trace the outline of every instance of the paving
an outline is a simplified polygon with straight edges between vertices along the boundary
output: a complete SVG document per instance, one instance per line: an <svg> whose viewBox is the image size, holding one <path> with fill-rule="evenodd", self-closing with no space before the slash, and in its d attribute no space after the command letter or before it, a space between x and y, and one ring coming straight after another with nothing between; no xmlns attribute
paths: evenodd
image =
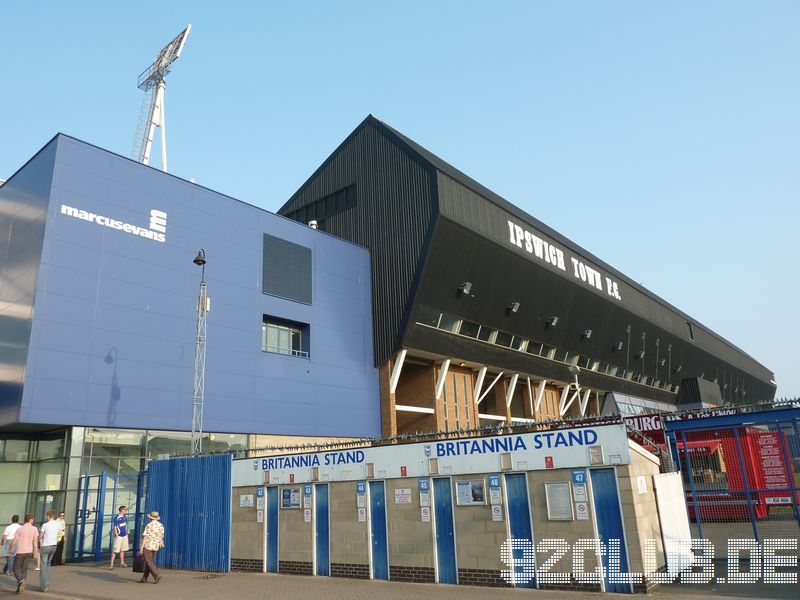
<svg viewBox="0 0 800 600"><path fill-rule="evenodd" d="M50 592L39 592L37 572L30 570L27 590L21 597L66 600L147 600L163 598L167 600L227 600L233 598L244 600L265 598L295 600L312 598L318 600L412 600L417 597L432 600L518 600L533 597L539 600L592 600L633 598L628 595L513 589L505 589L356 580L336 578L246 573L212 574L182 571L163 570L160 584L139 584L139 576L128 569L107 570L107 565L83 563L53 567ZM717 600L740 600L751 598L786 600L798 598L798 585L725 585L721 586L673 585L663 587L649 598L656 600L670 600L713 597ZM0 575L0 598L15 597L16 582L12 577Z"/></svg>

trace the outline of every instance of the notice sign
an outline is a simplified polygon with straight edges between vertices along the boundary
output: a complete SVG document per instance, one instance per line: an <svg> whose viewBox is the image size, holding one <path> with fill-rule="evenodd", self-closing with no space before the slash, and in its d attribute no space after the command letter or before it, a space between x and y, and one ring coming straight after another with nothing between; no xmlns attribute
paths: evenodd
<svg viewBox="0 0 800 600"><path fill-rule="evenodd" d="M281 497L281 509L299 509L301 500L301 491L299 487L283 488L282 490Z"/></svg>
<svg viewBox="0 0 800 600"><path fill-rule="evenodd" d="M565 521L573 521L573 510L570 486L570 482L566 481L564 482L546 482L545 486L548 520Z"/></svg>
<svg viewBox="0 0 800 600"><path fill-rule="evenodd" d="M254 495L250 494L242 494L239 498L239 506L242 508L248 507L253 507L254 499Z"/></svg>
<svg viewBox="0 0 800 600"><path fill-rule="evenodd" d="M576 502L575 506L576 520L589 520L589 510L587 502Z"/></svg>
<svg viewBox="0 0 800 600"><path fill-rule="evenodd" d="M305 510L304 508L304 522L311 522L312 518L311 510L310 508L306 508Z"/></svg>
<svg viewBox="0 0 800 600"><path fill-rule="evenodd" d="M263 496L259 496L256 500L257 506L256 505L257 510L263 510L264 508L264 498Z"/></svg>
<svg viewBox="0 0 800 600"><path fill-rule="evenodd" d="M431 520L431 510L429 506L425 506L421 507L421 518L422 522L430 522Z"/></svg>
<svg viewBox="0 0 800 600"><path fill-rule="evenodd" d="M763 474L764 488L770 490L793 487L789 481L782 452L780 434L776 432L759 431L756 438L758 450L759 464ZM765 498L765 503L771 505L792 504L791 493L773 493Z"/></svg>
<svg viewBox="0 0 800 600"><path fill-rule="evenodd" d="M411 495L411 488L399 488L395 490L395 504L412 504Z"/></svg>
<svg viewBox="0 0 800 600"><path fill-rule="evenodd" d="M484 479L476 479L474 480L461 480L456 482L457 494L457 504L461 506L478 505L484 505L486 502Z"/></svg>
<svg viewBox="0 0 800 600"><path fill-rule="evenodd" d="M262 523L264 519L264 511L262 510L257 510L257 521L258 523Z"/></svg>
<svg viewBox="0 0 800 600"><path fill-rule="evenodd" d="M500 481L500 476L495 474L488 476L489 494L490 505L498 505L502 504L502 497Z"/></svg>
<svg viewBox="0 0 800 600"><path fill-rule="evenodd" d="M361 522L366 522L366 508L364 507L359 507L358 510L358 521Z"/></svg>
<svg viewBox="0 0 800 600"><path fill-rule="evenodd" d="M497 505L492 505L491 509L492 517L492 521L503 521L502 505L496 504Z"/></svg>

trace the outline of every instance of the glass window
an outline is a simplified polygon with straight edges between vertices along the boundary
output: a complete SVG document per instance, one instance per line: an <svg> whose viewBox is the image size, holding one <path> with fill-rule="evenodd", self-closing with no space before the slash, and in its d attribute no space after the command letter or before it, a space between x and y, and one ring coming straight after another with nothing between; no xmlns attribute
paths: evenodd
<svg viewBox="0 0 800 600"><path fill-rule="evenodd" d="M542 344L541 352L540 356L545 357L543 358L553 359L557 350L553 347L545 344Z"/></svg>
<svg viewBox="0 0 800 600"><path fill-rule="evenodd" d="M495 342L498 346L499 345L506 347L511 347L512 342L513 338L512 334L502 331L498 331Z"/></svg>
<svg viewBox="0 0 800 600"><path fill-rule="evenodd" d="M64 463L63 458L54 460L42 461L34 464L34 475L32 479L32 489L42 491L53 491L61 489L63 467Z"/></svg>
<svg viewBox="0 0 800 600"><path fill-rule="evenodd" d="M527 343L527 340L524 338L519 336L515 336L513 340L511 345L512 349L518 350L520 351L524 351Z"/></svg>
<svg viewBox="0 0 800 600"><path fill-rule="evenodd" d="M39 440L37 446L36 459L41 460L45 460L59 457L63 457L64 447L64 437L52 440Z"/></svg>
<svg viewBox="0 0 800 600"><path fill-rule="evenodd" d="M439 329L453 333L458 332L460 324L460 319L454 315L447 313L442 313L441 319L439 325Z"/></svg>
<svg viewBox="0 0 800 600"><path fill-rule="evenodd" d="M303 349L303 331L298 327L285 323L267 321L262 324L262 351L295 356L308 357L308 352Z"/></svg>
<svg viewBox="0 0 800 600"><path fill-rule="evenodd" d="M495 334L495 330L489 327L481 325L478 335L478 339L485 341L490 343L494 341Z"/></svg>
<svg viewBox="0 0 800 600"><path fill-rule="evenodd" d="M441 316L441 312L432 308L425 306L420 306L417 316L417 323L418 323L434 327L438 327Z"/></svg>
<svg viewBox="0 0 800 600"><path fill-rule="evenodd" d="M3 461L11 462L26 461L30 460L30 443L28 440L12 439L6 439L4 444Z"/></svg>
<svg viewBox="0 0 800 600"><path fill-rule="evenodd" d="M532 354L539 355L541 351L542 344L534 341L530 339L527 346L527 352Z"/></svg>
<svg viewBox="0 0 800 600"><path fill-rule="evenodd" d="M478 336L478 332L480 328L478 324L467 320L463 320L459 330L459 334L469 337L474 338Z"/></svg>
<svg viewBox="0 0 800 600"><path fill-rule="evenodd" d="M30 467L30 463L0 463L0 480L2 483L3 492L27 492L28 488ZM17 512L22 512L21 507Z"/></svg>
<svg viewBox="0 0 800 600"><path fill-rule="evenodd" d="M562 362L566 362L569 356L569 354L566 350L556 349L553 359Z"/></svg>

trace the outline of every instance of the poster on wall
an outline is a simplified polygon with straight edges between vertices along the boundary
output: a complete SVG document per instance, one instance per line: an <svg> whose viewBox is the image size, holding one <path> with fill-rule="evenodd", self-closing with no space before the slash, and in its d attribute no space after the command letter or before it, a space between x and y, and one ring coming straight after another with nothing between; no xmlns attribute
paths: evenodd
<svg viewBox="0 0 800 600"><path fill-rule="evenodd" d="M281 495L281 509L299 509L301 506L301 491L299 487L292 487L290 488L283 488Z"/></svg>
<svg viewBox="0 0 800 600"><path fill-rule="evenodd" d="M461 506L478 505L486 505L485 487L483 479L474 479L472 480L460 480L456 482L457 492L457 504Z"/></svg>
<svg viewBox="0 0 800 600"><path fill-rule="evenodd" d="M574 518L570 482L565 481L563 482L546 482L545 486L547 510L548 520L561 521L572 521Z"/></svg>
<svg viewBox="0 0 800 600"><path fill-rule="evenodd" d="M243 508L248 507L248 508L253 506L254 498L253 494L242 494L239 498L239 506Z"/></svg>

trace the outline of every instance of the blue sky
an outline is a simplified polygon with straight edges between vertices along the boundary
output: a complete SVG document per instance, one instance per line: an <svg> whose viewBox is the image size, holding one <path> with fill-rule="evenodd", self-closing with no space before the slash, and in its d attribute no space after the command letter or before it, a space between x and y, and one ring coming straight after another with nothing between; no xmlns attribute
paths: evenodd
<svg viewBox="0 0 800 600"><path fill-rule="evenodd" d="M287 2L219 3L144 1L4 3L0 70L0 178L9 176L59 130L124 155L130 154L142 96L135 80L161 47L189 21L194 31L167 82L166 114L170 172L274 212L367 114L371 112L517 205L546 222L747 351L776 373L779 397L800 395L796 347L800 336L797 231L800 220L800 3L794 2L403 2Z"/></svg>

